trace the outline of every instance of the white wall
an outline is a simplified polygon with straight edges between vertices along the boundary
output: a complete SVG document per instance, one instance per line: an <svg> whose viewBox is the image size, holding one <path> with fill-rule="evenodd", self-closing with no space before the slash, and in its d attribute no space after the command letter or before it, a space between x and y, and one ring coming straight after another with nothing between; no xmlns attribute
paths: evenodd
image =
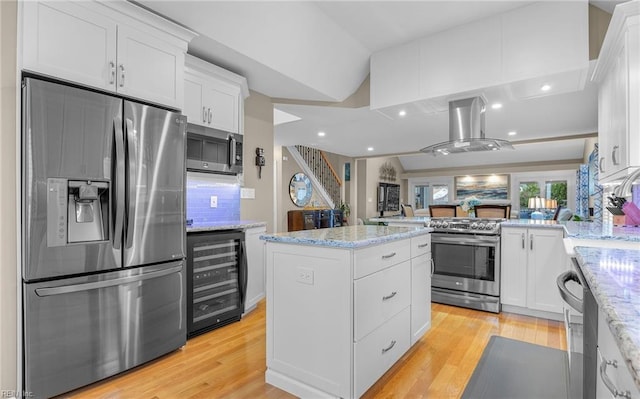
<svg viewBox="0 0 640 399"><path fill-rule="evenodd" d="M18 227L17 192L16 144L17 128L17 90L16 57L17 30L16 23L17 2L13 0L1 0L0 5L0 86L0 185L0 258L0 319L1 323L0 334L0 390L17 390L17 334L18 330L17 305L17 249Z"/></svg>

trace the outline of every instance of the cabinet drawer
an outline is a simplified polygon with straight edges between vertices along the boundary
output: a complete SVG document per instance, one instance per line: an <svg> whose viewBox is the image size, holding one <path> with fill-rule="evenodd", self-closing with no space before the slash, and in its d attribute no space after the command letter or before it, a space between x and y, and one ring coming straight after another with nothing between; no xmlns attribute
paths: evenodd
<svg viewBox="0 0 640 399"><path fill-rule="evenodd" d="M354 301L355 307L354 340L358 341L406 307L410 304L411 294L410 290L411 284L410 261L406 261L398 265L385 269L354 282Z"/></svg>
<svg viewBox="0 0 640 399"><path fill-rule="evenodd" d="M411 257L413 258L417 256L423 255L431 251L431 238L430 234L411 238Z"/></svg>
<svg viewBox="0 0 640 399"><path fill-rule="evenodd" d="M356 251L354 255L354 280L376 272L383 269L410 259L410 240L407 239L361 249Z"/></svg>
<svg viewBox="0 0 640 399"><path fill-rule="evenodd" d="M354 383L355 397L359 397L370 387L408 350L410 339L410 310L408 307L380 327L360 342L354 345L355 358Z"/></svg>

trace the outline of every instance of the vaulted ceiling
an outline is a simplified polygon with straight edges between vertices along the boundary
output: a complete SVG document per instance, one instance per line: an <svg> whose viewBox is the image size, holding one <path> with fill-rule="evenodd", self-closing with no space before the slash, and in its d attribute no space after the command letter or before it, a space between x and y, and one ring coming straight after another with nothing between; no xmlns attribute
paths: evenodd
<svg viewBox="0 0 640 399"><path fill-rule="evenodd" d="M275 107L300 118L296 121L275 126L276 143L282 145L302 144L353 157L384 155L398 155L407 171L468 164L527 162L550 159L574 159L583 157L583 135L597 132L597 88L587 80L582 90L544 97L522 98L503 87L488 88L485 97L503 103L503 109L487 111L487 136L515 140L517 150L474 154L464 154L444 160L416 152L420 148L447 139L448 134L446 101L437 102L435 112L414 112L401 119L365 106L357 108L326 105L345 100L368 80L370 55L375 52L530 4L530 1L494 1L488 0L444 1L201 1L141 0L139 4L190 28L199 34L188 47L190 53L247 77L250 89L274 98ZM594 5L610 11L618 1L594 1ZM507 138L506 131L517 130L517 136ZM323 130L324 137L317 136Z"/></svg>

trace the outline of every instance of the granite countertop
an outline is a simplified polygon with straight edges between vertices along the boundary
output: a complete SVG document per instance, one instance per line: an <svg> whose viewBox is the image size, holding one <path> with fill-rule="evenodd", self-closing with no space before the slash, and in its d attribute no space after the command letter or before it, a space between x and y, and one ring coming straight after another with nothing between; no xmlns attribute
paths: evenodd
<svg viewBox="0 0 640 399"><path fill-rule="evenodd" d="M640 388L640 250L631 250L589 247L575 247L577 260L599 306L599 311L603 313L618 346L638 389Z"/></svg>
<svg viewBox="0 0 640 399"><path fill-rule="evenodd" d="M429 233L432 229L421 227L397 227L366 225L356 225L322 229L306 230L284 233L269 234L261 235L260 239L270 242L288 243L304 245L334 247L341 248L358 248L412 237L422 235Z"/></svg>
<svg viewBox="0 0 640 399"><path fill-rule="evenodd" d="M563 222L551 220L543 220L521 219L509 219L501 223L501 227L516 227L539 228L555 228L564 229Z"/></svg>
<svg viewBox="0 0 640 399"><path fill-rule="evenodd" d="M391 222L410 223L415 224L429 222L432 218L425 216L415 216L411 217L399 216L390 216L386 217L375 217L367 219L374 222Z"/></svg>
<svg viewBox="0 0 640 399"><path fill-rule="evenodd" d="M601 240L609 240L630 241L639 243L638 249L640 250L640 227L614 227L611 223L593 222L561 221L545 220L512 219L501 223L501 227L516 227L539 228L555 228L564 229L566 237L578 239Z"/></svg>
<svg viewBox="0 0 640 399"><path fill-rule="evenodd" d="M211 222L195 223L191 225L186 225L186 233L199 232L209 231L226 230L236 230L243 229L241 230L257 227L262 227L266 226L266 222L258 221L247 221L238 220L234 221L219 221Z"/></svg>

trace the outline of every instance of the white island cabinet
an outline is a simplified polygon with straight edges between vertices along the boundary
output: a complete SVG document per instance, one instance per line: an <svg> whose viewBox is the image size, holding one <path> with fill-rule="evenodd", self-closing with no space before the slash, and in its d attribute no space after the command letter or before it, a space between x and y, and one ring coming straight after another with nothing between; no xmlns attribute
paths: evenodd
<svg viewBox="0 0 640 399"><path fill-rule="evenodd" d="M300 397L329 397L358 398L373 385L430 327L430 238L428 229L363 225L303 231L262 236L266 241L267 291L267 382Z"/></svg>

